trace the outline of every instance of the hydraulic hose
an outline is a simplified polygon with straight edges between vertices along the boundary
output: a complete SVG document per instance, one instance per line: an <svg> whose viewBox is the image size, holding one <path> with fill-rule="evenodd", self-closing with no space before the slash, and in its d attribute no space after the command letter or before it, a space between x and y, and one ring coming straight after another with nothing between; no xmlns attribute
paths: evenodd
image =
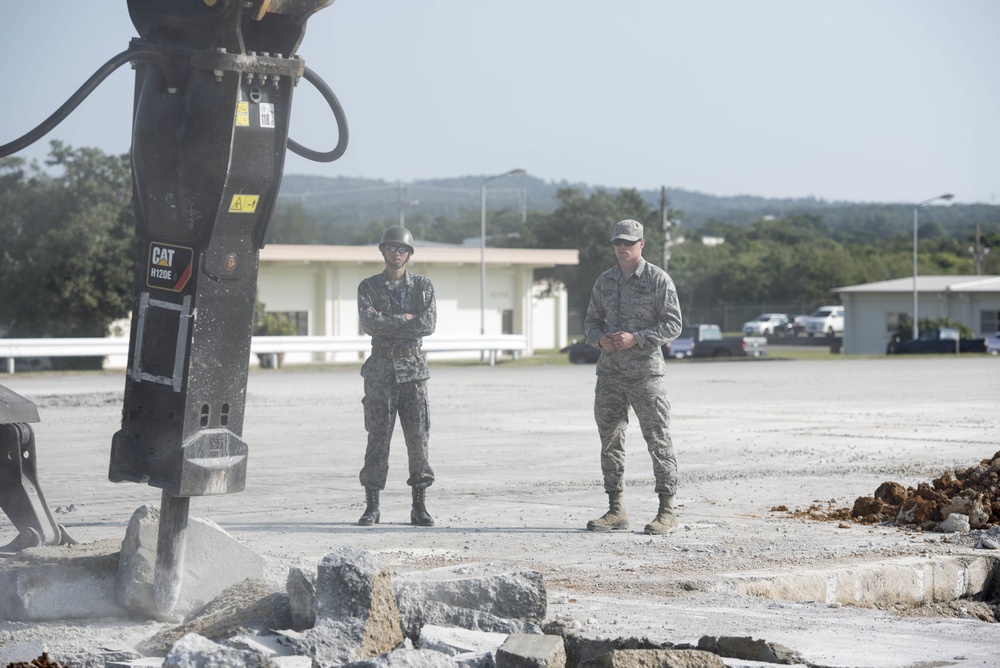
<svg viewBox="0 0 1000 668"><path fill-rule="evenodd" d="M344 154L347 148L349 135L347 122L345 113L337 97L329 87L317 74L305 66L303 73L303 77L317 88L329 105L334 115L338 129L338 142L332 151L323 153L306 148L289 137L287 143L287 148L302 157L317 162L331 162L336 160Z"/></svg>
<svg viewBox="0 0 1000 668"><path fill-rule="evenodd" d="M43 137L60 123L113 72L125 63L138 60L148 61L158 65L165 74L169 92L176 92L176 86L167 58L160 52L150 49L129 49L114 56L103 65L72 95L51 115L35 128L19 138L0 147L0 158L9 156L31 145Z"/></svg>

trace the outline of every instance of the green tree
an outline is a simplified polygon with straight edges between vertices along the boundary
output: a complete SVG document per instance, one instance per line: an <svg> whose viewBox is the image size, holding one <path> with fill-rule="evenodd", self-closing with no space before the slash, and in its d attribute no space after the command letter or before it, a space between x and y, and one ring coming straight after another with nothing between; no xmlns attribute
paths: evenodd
<svg viewBox="0 0 1000 668"><path fill-rule="evenodd" d="M304 206L300 200L285 204L279 203L274 212L265 237L265 243L296 244L317 244L322 243L323 231Z"/></svg>
<svg viewBox="0 0 1000 668"><path fill-rule="evenodd" d="M523 232L523 246L537 248L569 248L579 250L579 264L574 267L558 267L540 272L542 278L562 282L567 288L570 309L582 317L586 310L594 283L601 273L615 264L616 260L609 242L615 221L630 218L643 222L646 241L644 257L655 264L662 264L662 232L659 227L659 212L649 207L637 191L624 189L614 193L599 189L586 198L578 189L566 188L558 191L559 206L552 214L530 216ZM582 328L582 320L576 325Z"/></svg>
<svg viewBox="0 0 1000 668"><path fill-rule="evenodd" d="M131 178L128 155L111 156L91 148L75 149L54 140L46 163L57 175L51 175L18 157L0 159L0 283L3 287L0 326L9 337L85 337L104 336L113 321L128 315L131 303L135 257L134 246Z"/></svg>

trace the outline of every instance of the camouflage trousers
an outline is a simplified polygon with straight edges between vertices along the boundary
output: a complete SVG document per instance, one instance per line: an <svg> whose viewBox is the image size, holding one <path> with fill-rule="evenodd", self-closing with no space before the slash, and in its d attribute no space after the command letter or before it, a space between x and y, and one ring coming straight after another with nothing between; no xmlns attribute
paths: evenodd
<svg viewBox="0 0 1000 668"><path fill-rule="evenodd" d="M428 460L429 418L427 384L426 379L401 383L370 380L366 378L364 382L365 395L363 401L366 430L368 434L364 465L359 476L361 484L366 488L381 490L385 487L387 477L390 442L398 414L408 454L409 475L407 485L421 487L431 486L435 477Z"/></svg>
<svg viewBox="0 0 1000 668"><path fill-rule="evenodd" d="M606 492L623 492L625 461L624 440L629 418L630 405L635 412L652 461L656 494L674 495L677 487L677 467L671 438L669 432L670 406L666 396L664 376L634 377L624 377L613 374L599 374L597 378L594 413L601 442L601 464Z"/></svg>

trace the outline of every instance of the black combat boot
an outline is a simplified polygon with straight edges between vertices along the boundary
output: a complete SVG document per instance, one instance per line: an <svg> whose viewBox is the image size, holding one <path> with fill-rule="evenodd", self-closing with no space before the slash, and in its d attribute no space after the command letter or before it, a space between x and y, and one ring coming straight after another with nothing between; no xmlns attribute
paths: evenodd
<svg viewBox="0 0 1000 668"><path fill-rule="evenodd" d="M379 500L380 493L378 489L370 488L366 488L366 508L362 516L358 521L358 525L363 526L371 526L378 523L380 519Z"/></svg>
<svg viewBox="0 0 1000 668"><path fill-rule="evenodd" d="M425 499L426 487L422 487L413 486L412 492L411 524L418 526L434 526L434 521L427 511L425 504Z"/></svg>

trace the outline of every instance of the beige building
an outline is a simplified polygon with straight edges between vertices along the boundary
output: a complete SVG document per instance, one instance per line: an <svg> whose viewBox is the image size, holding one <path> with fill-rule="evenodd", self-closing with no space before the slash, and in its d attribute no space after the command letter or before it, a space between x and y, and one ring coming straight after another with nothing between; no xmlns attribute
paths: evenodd
<svg viewBox="0 0 1000 668"><path fill-rule="evenodd" d="M514 334L526 337L528 356L536 349L562 348L567 344L567 298L564 287L547 294L534 280L534 269L578 264L578 250L486 248L485 253L485 292L480 289L481 256L479 247L451 246L418 246L408 267L413 272L427 276L434 283L438 309L437 334L458 337L479 335L482 319L485 335ZM284 312L295 322L300 335L335 337L355 337L362 335L357 310L357 288L360 281L383 270L384 262L376 246L338 246L270 244L261 249L257 296L268 312ZM305 361L311 359L341 360L335 353L319 354L299 353L286 357L286 361Z"/></svg>
<svg viewBox="0 0 1000 668"><path fill-rule="evenodd" d="M880 354L885 353L892 336L896 332L902 315L911 316L913 311L914 283L912 277L837 288L832 291L840 295L845 308L845 325L842 350L846 354ZM935 319L945 317L969 326L979 338L1000 331L1000 276L918 276L916 285L918 318Z"/></svg>

